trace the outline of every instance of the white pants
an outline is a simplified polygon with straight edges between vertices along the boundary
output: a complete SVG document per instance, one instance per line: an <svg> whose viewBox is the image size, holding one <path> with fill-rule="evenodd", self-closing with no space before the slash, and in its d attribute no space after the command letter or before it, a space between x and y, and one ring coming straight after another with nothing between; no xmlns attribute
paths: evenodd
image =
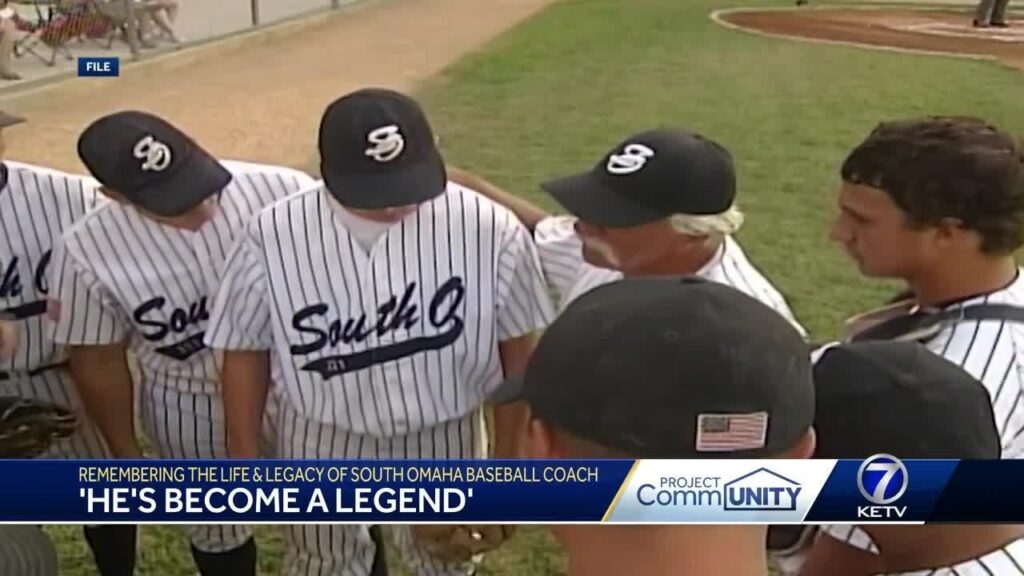
<svg viewBox="0 0 1024 576"><path fill-rule="evenodd" d="M152 443L155 451L161 458L178 459L206 459L227 458L225 420L221 395L194 394L163 386L144 384L140 395L141 421L143 430ZM236 549L253 536L251 526L233 525L191 525L186 528L193 545L203 552L217 553ZM265 420L264 441L266 449L274 445L272 421L276 410L276 403L268 396L268 416ZM272 456L271 452L265 450L265 456Z"/></svg>
<svg viewBox="0 0 1024 576"><path fill-rule="evenodd" d="M278 427L278 456L285 459L450 459L479 458L486 454L487 441L482 414L478 412L463 419L446 422L418 432L398 437L379 437L353 434L335 427L308 420L294 410L285 398L279 404ZM284 573L290 576L364 576L369 575L376 548L366 525L324 525L285 525L286 556ZM474 565L447 565L436 560L414 543L409 526L392 526L392 534L399 552L410 573L416 576L442 576L471 574Z"/></svg>
<svg viewBox="0 0 1024 576"><path fill-rule="evenodd" d="M109 456L100 432L88 417L68 372L62 368L55 368L33 376L15 376L8 380L0 380L0 394L9 394L51 402L75 411L78 421L78 427L74 435L54 441L46 452L39 458L76 459L102 459Z"/></svg>

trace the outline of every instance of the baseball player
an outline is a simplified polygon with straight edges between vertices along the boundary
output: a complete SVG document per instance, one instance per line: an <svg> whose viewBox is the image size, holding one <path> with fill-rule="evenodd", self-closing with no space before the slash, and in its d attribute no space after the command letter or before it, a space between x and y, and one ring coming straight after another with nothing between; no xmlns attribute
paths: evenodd
<svg viewBox="0 0 1024 576"><path fill-rule="evenodd" d="M535 249L528 234L511 212L466 188L447 182L445 167L427 119L416 101L387 89L366 89L344 96L328 107L320 127L322 185L274 204L256 216L230 258L222 287L213 309L207 344L225 351L223 382L228 418L229 451L233 457L254 456L270 374L281 389L279 456L286 458L468 458L485 456L487 439L480 415L484 399L505 375L519 373L533 345L533 333L545 325L551 314ZM295 575L367 575L375 548L364 526L290 526L286 532L288 573ZM465 574L472 567L438 561L414 541L407 527L396 530L398 549L415 574ZM514 455L518 412L495 412L495 454Z"/></svg>
<svg viewBox="0 0 1024 576"><path fill-rule="evenodd" d="M530 455L536 458L634 458L677 459L732 458L809 458L814 449L814 397L810 362L803 336L773 309L731 287L702 278L662 276L621 280L592 289L569 305L543 335L522 379L507 381L491 399L496 402L525 399L532 414L528 430ZM693 574L720 576L767 574L764 549L766 526L563 526L552 529L569 554L569 573L593 576L636 574Z"/></svg>
<svg viewBox="0 0 1024 576"><path fill-rule="evenodd" d="M865 276L901 279L910 291L887 307L852 318L847 327L848 339L885 338L915 339L980 380L990 393L1004 458L1024 457L1024 349L1024 280L1013 256L1024 242L1024 148L1013 136L978 119L938 117L882 123L847 156L842 168L838 216L832 228L832 238L843 246ZM868 563L871 557L858 557L861 551L878 552L865 531L849 526L829 526L823 530L837 538L814 548L809 568L818 572L850 561ZM944 319L924 331L910 329L881 336L887 326L928 323L930 319ZM994 314L982 307L1003 306Z"/></svg>
<svg viewBox="0 0 1024 576"><path fill-rule="evenodd" d="M815 364L816 403L815 428L817 439L816 458L866 459L881 452L903 459L999 459L1001 447L989 394L979 381L962 369L915 342L874 341L850 343L828 348ZM1024 525L942 525L921 526L866 525L863 529L883 550L872 563L852 562L818 571L811 566L804 572L810 576L868 576L879 574L986 576L1024 576Z"/></svg>
<svg viewBox="0 0 1024 576"><path fill-rule="evenodd" d="M84 412L66 366L67 353L52 341L45 322L46 302L51 292L49 279L53 249L64 231L103 199L96 194L97 183L91 179L4 159L0 166L0 312L14 319L20 342L18 350L0 361L0 393L56 403L78 412ZM81 413L76 434L54 441L43 457L92 459L105 457L107 453L99 430ZM85 537L102 574L113 573L108 569L120 555L117 551L134 547L134 536L122 526L84 526ZM20 124L23 119L0 112L0 130ZM3 147L0 138L0 158Z"/></svg>
<svg viewBox="0 0 1024 576"><path fill-rule="evenodd" d="M212 298L228 250L252 212L313 182L308 176L290 169L216 160L176 127L146 112L126 111L99 118L83 132L78 143L79 157L102 185L101 192L112 199L67 230L54 258L53 301L54 340L70 347L70 364L75 383L116 458L142 457L132 421L134 388L125 353L129 351L139 364L141 425L160 458L210 458L225 457L224 418L218 383L219 357L203 344ZM256 550L249 528L241 526L193 526L189 528L194 559L203 574L255 574Z"/></svg>
<svg viewBox="0 0 1024 576"><path fill-rule="evenodd" d="M731 154L717 143L688 131L664 129L643 132L625 139L588 172L545 183L543 187L572 215L566 216L553 215L478 178L457 171L454 176L512 209L534 234L545 276L560 309L594 287L628 276L679 274L693 274L732 286L776 309L802 332L783 296L750 262L733 236L743 223L743 216L735 205L736 181Z"/></svg>

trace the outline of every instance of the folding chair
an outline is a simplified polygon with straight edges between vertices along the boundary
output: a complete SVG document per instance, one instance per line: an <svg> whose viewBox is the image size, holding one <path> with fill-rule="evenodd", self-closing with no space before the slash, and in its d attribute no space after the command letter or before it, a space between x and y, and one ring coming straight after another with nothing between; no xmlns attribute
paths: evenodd
<svg viewBox="0 0 1024 576"><path fill-rule="evenodd" d="M109 33L111 25L107 19L93 10L88 1L76 0L58 0L51 15L44 21L34 25L23 23L18 26L31 34L15 43L15 56L20 56L31 53L49 66L54 66L58 55L63 55L68 60L75 59L67 44L83 37L98 38Z"/></svg>

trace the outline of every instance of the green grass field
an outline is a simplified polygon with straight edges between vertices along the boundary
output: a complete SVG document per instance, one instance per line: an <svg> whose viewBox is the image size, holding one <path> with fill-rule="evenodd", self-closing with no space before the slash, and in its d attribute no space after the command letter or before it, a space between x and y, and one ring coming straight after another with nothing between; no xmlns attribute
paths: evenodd
<svg viewBox="0 0 1024 576"><path fill-rule="evenodd" d="M838 166L847 150L881 119L928 114L978 114L1019 134L1024 133L1024 75L991 64L768 39L720 28L709 20L711 10L731 6L786 5L773 0L569 0L557 4L450 69L422 92L449 160L551 207L536 185L545 178L587 167L626 134L669 123L699 130L727 145L737 157L741 182L740 201L749 218L739 237L750 256L787 294L798 316L818 339L832 336L844 317L889 295L893 286L863 280L825 236L832 216ZM565 562L542 529L526 529L508 548L488 559L483 574L560 574ZM139 574L169 576L195 574L184 538L177 529L144 529ZM94 574L77 527L52 529L60 543L66 575ZM265 573L277 573L280 546L274 529L260 531Z"/></svg>

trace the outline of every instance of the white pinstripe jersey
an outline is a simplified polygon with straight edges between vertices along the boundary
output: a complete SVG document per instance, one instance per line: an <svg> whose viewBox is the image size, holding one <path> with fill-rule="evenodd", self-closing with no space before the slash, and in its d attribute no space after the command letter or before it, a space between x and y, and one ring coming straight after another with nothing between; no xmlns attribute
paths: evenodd
<svg viewBox="0 0 1024 576"><path fill-rule="evenodd" d="M957 364L984 384L991 396L996 423L1002 442L1003 458L1024 458L1024 347L1024 324L997 320L983 320L958 323L924 344L932 351ZM1019 270L1016 279L1004 289L956 303L946 308L950 310L983 303L1003 304L1024 307L1024 279Z"/></svg>
<svg viewBox="0 0 1024 576"><path fill-rule="evenodd" d="M315 182L301 171L224 160L223 164L234 177L218 198L219 209L215 216L196 231L176 229L147 218L133 206L112 202L95 210L68 231L54 255L54 294L61 310L53 330L55 341L68 345L103 345L129 340L147 383L192 393L215 394L219 377L219 357L202 344L211 304L228 251L250 217L264 206Z"/></svg>
<svg viewBox="0 0 1024 576"><path fill-rule="evenodd" d="M324 187L303 192L269 207L250 223L249 231L233 252L214 309L207 341L212 347L235 350L271 350L274 382L302 417L360 434L398 436L470 414L502 380L498 343L534 332L546 325L552 316L535 249L527 231L507 209L466 188L450 183L446 192L389 227L367 254L348 230Z"/></svg>
<svg viewBox="0 0 1024 576"><path fill-rule="evenodd" d="M621 272L592 265L583 260L582 242L574 229L575 218L567 216L551 216L537 223L534 234L546 279L559 310L563 309L576 298L596 287L622 278ZM731 286L764 303L781 314L806 336L806 331L796 320L783 296L749 261L740 246L731 237L727 237L722 247L712 260L694 275Z"/></svg>
<svg viewBox="0 0 1024 576"><path fill-rule="evenodd" d="M955 363L983 383L992 398L995 421L1001 440L1003 458L1017 459L1024 457L1024 347L1024 324L997 320L959 322L923 344L934 352ZM1024 277L1019 270L1016 279L1004 289L958 302L944 308L950 310L983 303L1002 304L1024 307ZM852 546L877 553L877 549L863 529L847 526L825 526L822 530L831 536Z"/></svg>
<svg viewBox="0 0 1024 576"><path fill-rule="evenodd" d="M5 161L7 182L0 192L0 310L12 313L20 319L20 346L12 359L0 363L0 371L15 376L64 361L67 355L50 338L45 322L46 302L49 292L49 274L53 245L59 241L61 234L96 204L99 198L95 191L98 184L92 179L17 162Z"/></svg>
<svg viewBox="0 0 1024 576"><path fill-rule="evenodd" d="M1024 576L1024 539L1018 539L999 549L974 559L953 566L908 572L895 573L889 576Z"/></svg>

